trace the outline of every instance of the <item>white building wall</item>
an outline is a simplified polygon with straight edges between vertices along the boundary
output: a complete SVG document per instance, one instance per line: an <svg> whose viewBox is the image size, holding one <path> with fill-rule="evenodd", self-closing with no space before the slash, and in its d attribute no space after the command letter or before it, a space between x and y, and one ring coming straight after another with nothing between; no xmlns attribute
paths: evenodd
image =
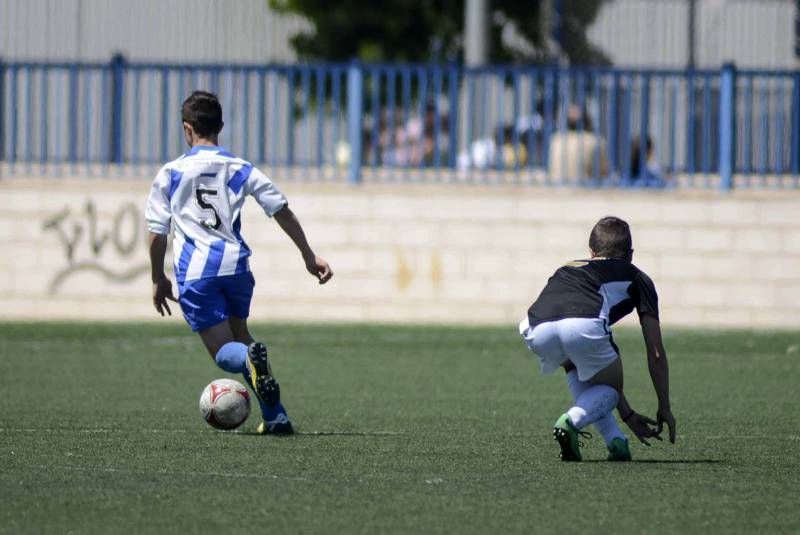
<svg viewBox="0 0 800 535"><path fill-rule="evenodd" d="M265 0L0 0L0 58L7 60L106 61L117 51L134 61L217 62L290 62L296 59L288 42L292 34L309 26L303 18L279 15L270 10ZM794 0L697 0L697 66L713 68L733 59L740 68L793 68L798 64L793 52L795 5ZM611 0L602 10L589 32L590 39L608 53L617 66L684 67L688 59L687 34L688 0Z"/></svg>
<svg viewBox="0 0 800 535"><path fill-rule="evenodd" d="M795 5L794 0L696 0L696 41L695 58L697 68L717 68L722 64L733 60L741 68L794 68L798 64L793 51L794 35ZM601 11L589 32L589 39L605 51L615 65L627 66L684 67L688 59L688 0L612 0Z"/></svg>
<svg viewBox="0 0 800 535"><path fill-rule="evenodd" d="M121 52L131 61L218 62L292 62L296 57L289 44L290 35L309 26L303 18L279 15L269 9L268 0L0 0L0 58L7 60L90 61L106 61L116 52Z"/></svg>

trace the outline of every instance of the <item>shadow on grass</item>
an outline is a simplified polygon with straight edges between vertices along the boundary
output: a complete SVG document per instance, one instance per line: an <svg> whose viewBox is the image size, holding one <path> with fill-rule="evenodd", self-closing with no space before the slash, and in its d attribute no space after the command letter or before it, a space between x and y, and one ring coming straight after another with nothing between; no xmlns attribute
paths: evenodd
<svg viewBox="0 0 800 535"><path fill-rule="evenodd" d="M635 459L631 461L627 461L627 463L656 464L718 464L726 462L719 459ZM586 459L581 462L592 463L611 463L613 462L603 459L596 459L586 460ZM626 462L620 462L617 464L626 464Z"/></svg>

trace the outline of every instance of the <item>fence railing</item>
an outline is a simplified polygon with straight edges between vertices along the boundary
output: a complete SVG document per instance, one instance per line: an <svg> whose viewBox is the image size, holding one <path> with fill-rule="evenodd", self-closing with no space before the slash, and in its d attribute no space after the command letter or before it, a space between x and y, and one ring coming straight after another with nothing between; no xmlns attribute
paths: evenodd
<svg viewBox="0 0 800 535"><path fill-rule="evenodd" d="M185 150L180 119L180 104L192 89L207 89L220 95L226 123L221 143L234 152L283 177L311 180L498 183L640 187L800 187L800 71L737 71L733 66L703 71L496 66L471 69L453 65L382 65L358 64L274 65L186 65L129 63L119 56L108 63L0 63L0 173L57 175L78 172L110 176L141 172L176 157Z"/></svg>

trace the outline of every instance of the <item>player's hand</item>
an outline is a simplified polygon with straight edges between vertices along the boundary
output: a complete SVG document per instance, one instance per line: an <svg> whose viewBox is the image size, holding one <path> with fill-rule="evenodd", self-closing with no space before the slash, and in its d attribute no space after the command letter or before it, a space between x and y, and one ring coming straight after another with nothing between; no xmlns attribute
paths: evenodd
<svg viewBox="0 0 800 535"><path fill-rule="evenodd" d="M641 442L645 445L650 446L650 444L646 439L651 439L662 440L660 436L660 430L650 426L656 426L658 422L644 415L634 412L625 421L626 424Z"/></svg>
<svg viewBox="0 0 800 535"><path fill-rule="evenodd" d="M308 272L317 278L320 284L324 284L332 278L333 273L328 263L320 257L313 255L305 260Z"/></svg>
<svg viewBox="0 0 800 535"><path fill-rule="evenodd" d="M666 422L669 432L669 439L671 443L675 444L676 434L676 424L675 419L669 408L658 407L657 416L658 433L660 434L663 428L663 426Z"/></svg>
<svg viewBox="0 0 800 535"><path fill-rule="evenodd" d="M168 278L163 277L153 284L153 303L157 312L164 316L164 309L171 317L171 310L166 300L170 300L177 303L177 301L173 295L171 282Z"/></svg>

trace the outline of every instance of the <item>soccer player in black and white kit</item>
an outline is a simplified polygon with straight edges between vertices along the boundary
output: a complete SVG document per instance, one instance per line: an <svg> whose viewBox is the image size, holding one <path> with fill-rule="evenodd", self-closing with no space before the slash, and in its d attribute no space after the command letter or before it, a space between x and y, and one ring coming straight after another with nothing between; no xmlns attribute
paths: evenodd
<svg viewBox="0 0 800 535"><path fill-rule="evenodd" d="M649 445L647 438L659 439L664 424L668 425L670 442L674 443L676 428L670 407L667 357L663 346L658 313L658 297L652 280L632 263L632 240L628 223L616 217L604 217L593 227L589 240L591 259L571 261L556 271L519 325L519 330L529 348L539 356L542 373L549 374L562 366L567 373L567 381L575 404L555 422L553 433L560 446L562 461L581 461L579 435L587 435L582 429L593 423L603 437L609 450L608 461L629 461L631 456L627 438L617 424L612 411L616 407L622 419L643 443ZM646 348L650 375L658 398L657 416L655 421L634 411L623 394L623 369L618 349L613 340L610 327L635 309L639 316Z"/></svg>

